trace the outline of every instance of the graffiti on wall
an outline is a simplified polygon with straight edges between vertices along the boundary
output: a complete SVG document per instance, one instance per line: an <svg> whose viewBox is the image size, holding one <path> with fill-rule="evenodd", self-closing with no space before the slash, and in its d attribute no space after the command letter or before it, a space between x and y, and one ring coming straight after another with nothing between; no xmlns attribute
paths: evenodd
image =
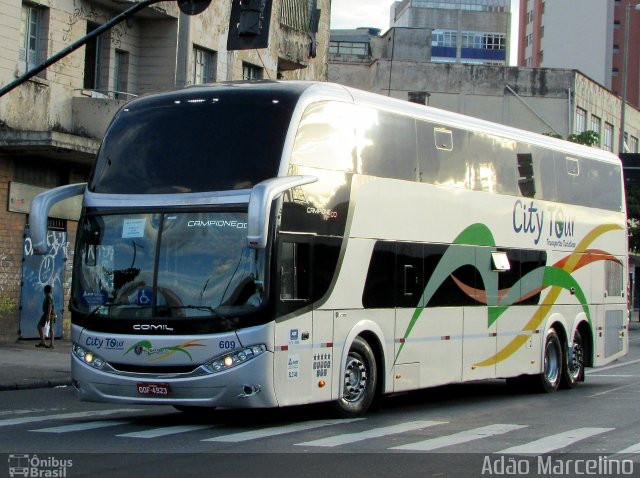
<svg viewBox="0 0 640 478"><path fill-rule="evenodd" d="M45 285L51 285L58 317L63 318L63 309L65 274L65 263L68 248L67 233L62 231L49 231L47 235L47 253L41 256L34 253L32 241L28 232L25 237L23 255L22 282L20 305L20 334L22 338L37 338L37 324L42 312L43 289ZM57 337L61 336L62 330L62 320L58 320L54 328Z"/></svg>
<svg viewBox="0 0 640 478"><path fill-rule="evenodd" d="M68 16L67 20L63 29L63 41L67 41L71 40L73 27L80 21L91 21L100 24L106 23L110 19L105 15L96 9L94 5L80 5L74 9L72 13ZM122 42L122 38L126 35L127 31L126 23L121 23L112 27L110 31L111 41L114 46L118 48L121 47Z"/></svg>

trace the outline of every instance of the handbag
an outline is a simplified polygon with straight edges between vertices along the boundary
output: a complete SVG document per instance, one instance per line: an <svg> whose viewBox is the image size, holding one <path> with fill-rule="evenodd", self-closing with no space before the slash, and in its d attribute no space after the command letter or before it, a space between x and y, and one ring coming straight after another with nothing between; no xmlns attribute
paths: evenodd
<svg viewBox="0 0 640 478"><path fill-rule="evenodd" d="M43 333L44 338L49 338L50 332L50 323L51 322L47 321L44 326Z"/></svg>

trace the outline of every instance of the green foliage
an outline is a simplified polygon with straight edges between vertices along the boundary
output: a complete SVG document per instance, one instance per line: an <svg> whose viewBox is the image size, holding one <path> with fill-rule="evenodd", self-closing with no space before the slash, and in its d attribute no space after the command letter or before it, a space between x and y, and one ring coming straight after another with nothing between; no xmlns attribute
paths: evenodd
<svg viewBox="0 0 640 478"><path fill-rule="evenodd" d="M629 240L629 250L633 253L640 253L640 187L635 187L631 186L626 188L627 212L628 218Z"/></svg>
<svg viewBox="0 0 640 478"><path fill-rule="evenodd" d="M592 130L588 130L577 134L571 134L566 140L576 143L582 144L588 146L594 146L600 144L600 136L596 131Z"/></svg>

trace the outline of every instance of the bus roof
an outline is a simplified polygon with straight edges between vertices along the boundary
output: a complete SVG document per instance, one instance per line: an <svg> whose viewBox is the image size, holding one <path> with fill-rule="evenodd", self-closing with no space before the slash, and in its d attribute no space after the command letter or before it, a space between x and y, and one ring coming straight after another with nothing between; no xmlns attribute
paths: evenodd
<svg viewBox="0 0 640 478"><path fill-rule="evenodd" d="M511 140L521 141L570 154L576 154L607 162L620 164L619 158L610 152L524 130L453 112L381 95L329 82L305 81L258 80L226 82L204 85L193 85L179 90L142 97L132 101L152 101L156 99L179 98L202 95L203 91L212 95L218 94L233 95L239 99L245 95L248 102L256 96L266 96L276 94L281 98L285 96L289 101L296 101L304 106L313 102L332 100L346 101L407 115L447 126L482 132Z"/></svg>

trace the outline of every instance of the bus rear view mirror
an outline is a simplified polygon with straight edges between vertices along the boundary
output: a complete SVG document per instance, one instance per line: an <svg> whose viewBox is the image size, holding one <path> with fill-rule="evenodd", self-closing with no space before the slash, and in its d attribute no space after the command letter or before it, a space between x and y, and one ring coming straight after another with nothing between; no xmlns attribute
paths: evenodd
<svg viewBox="0 0 640 478"><path fill-rule="evenodd" d="M272 178L261 182L252 188L249 201L248 212L248 244L250 248L258 249L262 249L266 247L270 213L272 201L280 194L290 189L315 182L319 179L314 176L287 176Z"/></svg>

